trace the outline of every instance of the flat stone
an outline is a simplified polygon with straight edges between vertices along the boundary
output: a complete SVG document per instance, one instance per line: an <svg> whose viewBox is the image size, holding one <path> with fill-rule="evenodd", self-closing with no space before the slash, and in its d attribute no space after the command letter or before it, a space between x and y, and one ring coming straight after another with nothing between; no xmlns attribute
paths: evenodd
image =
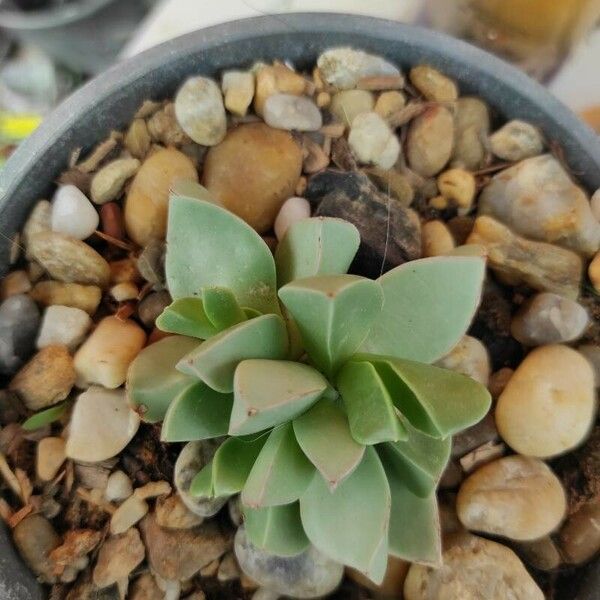
<svg viewBox="0 0 600 600"><path fill-rule="evenodd" d="M278 93L292 94L298 96L304 94L306 86L306 80L300 75L286 65L280 62L276 62L272 65L258 64L253 67L256 81L254 103L254 108L257 115L262 115L266 101L271 95Z"/></svg>
<svg viewBox="0 0 600 600"><path fill-rule="evenodd" d="M580 565L593 558L600 549L600 498L594 498L581 506L572 514L567 519L559 534L559 541L561 553L569 564Z"/></svg>
<svg viewBox="0 0 600 600"><path fill-rule="evenodd" d="M161 497L157 499L155 511L155 517L157 524L161 527L168 529L190 529L201 525L204 519L200 516L190 511L183 502L178 494L167 497Z"/></svg>
<svg viewBox="0 0 600 600"><path fill-rule="evenodd" d="M401 92L396 90L384 91L379 95L375 104L374 109L379 115L386 119L395 113L403 109L406 105L406 96Z"/></svg>
<svg viewBox="0 0 600 600"><path fill-rule="evenodd" d="M504 125L490 136L489 140L490 148L495 156L501 159L514 162L519 161L542 154L544 147L544 141L541 131L536 127L529 123L519 120L512 120Z"/></svg>
<svg viewBox="0 0 600 600"><path fill-rule="evenodd" d="M136 567L141 564L145 556L145 549L137 529L131 528L126 533L108 538L101 547L99 553L96 565L93 572L93 582L99 588L106 588L127 578Z"/></svg>
<svg viewBox="0 0 600 600"><path fill-rule="evenodd" d="M105 499L110 502L127 500L133 493L133 487L130 479L122 470L117 470L109 475L104 492Z"/></svg>
<svg viewBox="0 0 600 600"><path fill-rule="evenodd" d="M88 331L92 325L92 321L89 315L84 311L79 308L58 305L54 305L46 308L43 315L41 325L36 344L39 349L52 345L59 344L67 347L70 351L74 351L83 341Z"/></svg>
<svg viewBox="0 0 600 600"><path fill-rule="evenodd" d="M443 221L437 220L433 220L423 224L421 229L422 239L422 252L424 257L441 256L450 253L455 247L455 243L452 234L447 226Z"/></svg>
<svg viewBox="0 0 600 600"><path fill-rule="evenodd" d="M136 495L134 493L120 505L111 517L110 526L110 531L112 535L117 535L125 532L135 525L148 513L149 507L147 503Z"/></svg>
<svg viewBox="0 0 600 600"><path fill-rule="evenodd" d="M139 169L141 164L139 160L135 158L121 158L113 161L102 167L92 178L90 190L92 200L96 204L104 204L117 199L121 196L126 182L135 175Z"/></svg>
<svg viewBox="0 0 600 600"><path fill-rule="evenodd" d="M310 217L311 209L309 202L305 199L300 197L292 197L285 201L280 210L275 220L274 229L277 238L280 242L290 226L299 221Z"/></svg>
<svg viewBox="0 0 600 600"><path fill-rule="evenodd" d="M166 307L171 304L172 300L169 292L164 290L162 291L154 292L145 297L138 305L138 315L143 324L149 327L154 327L156 320Z"/></svg>
<svg viewBox="0 0 600 600"><path fill-rule="evenodd" d="M145 120L140 118L135 118L132 122L125 137L124 142L125 146L132 156L139 159L144 159L149 150L152 140Z"/></svg>
<svg viewBox="0 0 600 600"><path fill-rule="evenodd" d="M7 375L14 373L30 355L34 347L40 319L39 311L34 301L28 296L24 294L18 294L9 297L0 304L0 373Z"/></svg>
<svg viewBox="0 0 600 600"><path fill-rule="evenodd" d="M271 127L290 131L294 130L301 131L317 131L322 125L322 116L320 110L312 100L304 96L298 96L290 94L282 94L278 93L268 97L265 103L263 113L265 122Z"/></svg>
<svg viewBox="0 0 600 600"><path fill-rule="evenodd" d="M74 283L64 283L56 281L42 281L35 284L30 293L31 298L43 306L61 305L80 309L91 315L94 315L100 302L102 294L102 290L96 286L82 285Z"/></svg>
<svg viewBox="0 0 600 600"><path fill-rule="evenodd" d="M241 117L245 116L254 96L255 88L255 81L254 74L249 71L234 71L225 71L222 76L221 88L224 95L224 101L226 109L232 113Z"/></svg>
<svg viewBox="0 0 600 600"><path fill-rule="evenodd" d="M562 558L556 545L550 536L546 536L536 540L526 542L522 542L517 545L517 549L519 553L523 558L527 564L537 569L544 571L552 571L558 568L562 562Z"/></svg>
<svg viewBox="0 0 600 600"><path fill-rule="evenodd" d="M492 413L488 413L480 422L464 430L453 436L452 445L452 456L459 458L481 446L488 443L497 441L498 437L498 432L495 423L494 417Z"/></svg>
<svg viewBox="0 0 600 600"><path fill-rule="evenodd" d="M452 154L451 163L453 167L461 167L473 171L479 169L484 165L487 154L487 140L490 127L490 112L486 103L479 98L473 97L461 97L456 101L454 118L455 126L455 142Z"/></svg>
<svg viewBox="0 0 600 600"><path fill-rule="evenodd" d="M60 545L60 538L49 521L39 514L33 514L22 520L13 530L13 537L15 544L27 566L44 582L53 583L56 579L54 572L54 563L50 558L50 552Z"/></svg>
<svg viewBox="0 0 600 600"><path fill-rule="evenodd" d="M365 164L373 164L383 169L390 169L396 162L400 154L400 144L398 138L390 128L384 119L375 112L367 112L357 115L353 120L348 139L350 147L359 162Z"/></svg>
<svg viewBox="0 0 600 600"><path fill-rule="evenodd" d="M352 125L354 118L360 114L373 111L375 104L374 96L372 92L365 90L347 90L336 93L332 96L331 103L328 110L342 123L349 127Z"/></svg>
<svg viewBox="0 0 600 600"><path fill-rule="evenodd" d="M88 238L98 228L99 222L99 215L86 196L78 188L73 185L65 185L59 187L56 192L52 201L51 224L51 229L56 232L62 233L81 240Z"/></svg>
<svg viewBox="0 0 600 600"><path fill-rule="evenodd" d="M52 222L52 206L50 202L46 200L40 200L35 204L26 221L22 231L22 237L26 250L26 258L31 259L32 257L29 247L32 237L38 233L50 231Z"/></svg>
<svg viewBox="0 0 600 600"><path fill-rule="evenodd" d="M458 87L454 81L433 67L426 65L418 65L411 69L409 77L412 84L428 100L442 103L456 101L458 97Z"/></svg>
<svg viewBox="0 0 600 600"><path fill-rule="evenodd" d="M65 442L62 438L56 437L46 437L39 441L37 445L36 464L36 475L43 481L50 481L54 479L66 458L65 449Z"/></svg>

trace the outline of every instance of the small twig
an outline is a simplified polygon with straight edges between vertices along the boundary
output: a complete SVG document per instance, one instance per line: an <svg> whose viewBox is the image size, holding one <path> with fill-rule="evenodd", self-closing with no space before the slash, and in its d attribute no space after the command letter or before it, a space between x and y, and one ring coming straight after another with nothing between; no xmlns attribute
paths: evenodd
<svg viewBox="0 0 600 600"><path fill-rule="evenodd" d="M510 162L503 162L505 163L500 163L483 168L473 172L472 174L477 177L477 176L484 175L497 172L513 166L516 163Z"/></svg>
<svg viewBox="0 0 600 600"><path fill-rule="evenodd" d="M132 302L126 302L119 307L116 312L114 316L119 320L124 321L128 319L135 311L135 304Z"/></svg>
<svg viewBox="0 0 600 600"><path fill-rule="evenodd" d="M401 75L389 75L387 76L369 76L360 79L357 84L357 88L361 90L377 91L382 90L391 90L402 89L405 84L405 78Z"/></svg>
<svg viewBox="0 0 600 600"><path fill-rule="evenodd" d="M120 248L126 251L130 252L134 252L134 246L98 230L95 230L95 235L99 237L108 243Z"/></svg>
<svg viewBox="0 0 600 600"><path fill-rule="evenodd" d="M16 496L23 502L24 501L23 492L20 483L18 479L13 472L8 464L4 455L0 452L0 474Z"/></svg>
<svg viewBox="0 0 600 600"><path fill-rule="evenodd" d="M108 514L112 515L116 512L116 508L110 503L94 498L93 494L87 490L80 487L76 489L76 494L86 502L95 506L96 506Z"/></svg>
<svg viewBox="0 0 600 600"><path fill-rule="evenodd" d="M33 508L32 504L28 504L15 513L11 516L8 522L9 528L13 529L25 518L32 512Z"/></svg>

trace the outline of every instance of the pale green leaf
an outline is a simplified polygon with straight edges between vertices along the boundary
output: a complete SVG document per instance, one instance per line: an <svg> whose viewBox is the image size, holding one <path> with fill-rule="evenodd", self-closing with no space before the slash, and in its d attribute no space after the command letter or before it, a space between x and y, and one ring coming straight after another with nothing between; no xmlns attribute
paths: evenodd
<svg viewBox="0 0 600 600"><path fill-rule="evenodd" d="M225 209L209 202L177 196L172 196L169 205L166 262L166 275L169 291L174 299L199 296L202 288L216 286L230 289L240 304L257 310L263 313L280 313L276 293L276 280L274 259L267 245L257 233L241 219Z"/></svg>
<svg viewBox="0 0 600 600"><path fill-rule="evenodd" d="M233 293L229 289L218 287L207 287L202 290L203 305L206 316L214 327L219 331L221 331L246 320L246 315L238 303Z"/></svg>
<svg viewBox="0 0 600 600"><path fill-rule="evenodd" d="M219 331L210 321L206 315L204 310L203 301L199 298L181 298L176 300L166 307L156 320L156 326L163 331L198 338L204 340L216 335Z"/></svg>
<svg viewBox="0 0 600 600"><path fill-rule="evenodd" d="M296 438L302 450L318 470L329 485L331 489L335 489L340 482L350 475L360 462L364 454L365 446L356 442L352 436L346 414L337 404L330 400L322 399L303 415L294 420L293 425Z"/></svg>
<svg viewBox="0 0 600 600"><path fill-rule="evenodd" d="M386 273L378 280L383 290L385 300L383 308L361 346L360 352L384 355L430 363L434 362L449 352L458 342L468 329L479 303L485 271L485 260L478 257L435 257L408 262Z"/></svg>
<svg viewBox="0 0 600 600"><path fill-rule="evenodd" d="M192 199L202 200L208 202L221 206L221 203L215 198L214 198L206 188L197 182L192 180L179 178L172 182L169 190L171 199L173 197L181 196Z"/></svg>
<svg viewBox="0 0 600 600"><path fill-rule="evenodd" d="M324 479L317 473L300 501L301 518L307 536L315 547L334 560L360 570L375 582L382 582L387 561L381 561L382 553L387 554L387 536L390 513L391 495L385 472L376 452L372 447L368 447L361 462L351 475L347 478L332 492Z"/></svg>
<svg viewBox="0 0 600 600"><path fill-rule="evenodd" d="M298 362L257 359L250 359L240 363L235 371L234 382L234 403L232 411L229 431L230 435L243 435L257 432L293 419L309 408L324 392L328 386L328 382L318 371L307 365Z"/></svg>
<svg viewBox="0 0 600 600"><path fill-rule="evenodd" d="M310 544L302 526L300 515L299 504L296 502L286 505L255 509L243 506L244 521L247 535L253 545L272 554L279 556L295 556L306 550Z"/></svg>
<svg viewBox="0 0 600 600"><path fill-rule="evenodd" d="M313 466L303 453L295 437L291 422L285 424L272 431L254 464L242 491L241 498L244 505L253 508L267 507L288 504L296 501L306 489L312 478L315 471Z"/></svg>
<svg viewBox="0 0 600 600"><path fill-rule="evenodd" d="M399 419L389 393L374 366L367 362L348 361L341 369L337 378L337 387L343 399L348 417L352 437L360 444L371 445L387 441L395 441L406 439L407 433Z"/></svg>
<svg viewBox="0 0 600 600"><path fill-rule="evenodd" d="M181 336L169 336L144 348L137 356L128 369L126 386L128 401L131 407L138 412L144 421L152 423L161 421L173 399L193 383L193 379L179 372L175 367L181 358L199 345L199 339Z"/></svg>
<svg viewBox="0 0 600 600"><path fill-rule="evenodd" d="M203 440L223 436L227 434L233 399L233 394L222 394L215 391L202 382L197 382L181 392L173 401L168 409L163 422L161 432L161 440L167 442L182 442Z"/></svg>
<svg viewBox="0 0 600 600"><path fill-rule="evenodd" d="M278 286L282 286L294 280L319 275L330 275L346 273L360 245L360 235L355 226L345 220L327 217L317 217L299 221L291 225L277 247L275 258L277 269Z"/></svg>
<svg viewBox="0 0 600 600"><path fill-rule="evenodd" d="M288 347L287 332L282 318L276 315L268 314L238 324L222 332L203 343L197 349L183 357L177 365L177 369L187 375L198 378L215 390L222 393L231 393L233 389L233 380L235 369L241 361L251 358L263 358L282 359L286 357Z"/></svg>
<svg viewBox="0 0 600 600"><path fill-rule="evenodd" d="M33 431L41 428L60 419L65 413L68 407L68 402L63 402L63 403L56 405L36 413L27 419L21 426L25 431Z"/></svg>
<svg viewBox="0 0 600 600"><path fill-rule="evenodd" d="M198 474L194 477L190 486L189 492L193 497L211 500L215 498L213 483L213 466L212 461L205 466L204 466Z"/></svg>
<svg viewBox="0 0 600 600"><path fill-rule="evenodd" d="M329 275L302 279L288 284L279 290L279 296L293 317L300 331L305 349L315 364L329 375L333 374L359 347L381 310L383 299L382 291L378 283L368 279L353 275Z"/></svg>

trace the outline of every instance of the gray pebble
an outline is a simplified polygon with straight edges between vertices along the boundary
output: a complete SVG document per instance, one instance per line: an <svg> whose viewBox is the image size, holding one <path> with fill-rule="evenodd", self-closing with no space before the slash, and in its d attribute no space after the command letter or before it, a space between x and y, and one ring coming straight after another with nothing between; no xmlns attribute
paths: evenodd
<svg viewBox="0 0 600 600"><path fill-rule="evenodd" d="M20 367L33 351L40 319L40 314L36 304L28 295L19 294L7 298L0 306L0 373L8 375L14 373Z"/></svg>
<svg viewBox="0 0 600 600"><path fill-rule="evenodd" d="M322 116L320 111L314 102L310 99L306 97L280 93L269 96L265 103L264 110L264 118L266 123L270 126L278 129L304 131L317 131L322 125Z"/></svg>
<svg viewBox="0 0 600 600"><path fill-rule="evenodd" d="M149 294L138 304L138 315L141 321L148 327L153 327L156 319L171 302L171 298L169 292L165 291L160 291Z"/></svg>

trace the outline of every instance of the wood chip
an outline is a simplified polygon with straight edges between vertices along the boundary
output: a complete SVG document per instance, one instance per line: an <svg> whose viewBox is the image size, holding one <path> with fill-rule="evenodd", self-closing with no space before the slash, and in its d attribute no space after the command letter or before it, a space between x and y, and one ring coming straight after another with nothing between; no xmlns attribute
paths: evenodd
<svg viewBox="0 0 600 600"><path fill-rule="evenodd" d="M405 82L403 75L389 75L387 76L370 76L360 79L357 84L357 89L374 91L403 89Z"/></svg>
<svg viewBox="0 0 600 600"><path fill-rule="evenodd" d="M331 124L325 125L319 130L320 133L327 137L335 139L342 137L344 135L346 127L343 123L332 123Z"/></svg>
<svg viewBox="0 0 600 600"><path fill-rule="evenodd" d="M110 244L120 248L128 252L133 252L134 246L133 245L118 239L110 235L100 231L96 230L94 233L95 235Z"/></svg>
<svg viewBox="0 0 600 600"><path fill-rule="evenodd" d="M166 481L158 481L156 482L151 482L135 490L134 493L139 499L144 500L161 496L169 495L172 490L171 485Z"/></svg>
<svg viewBox="0 0 600 600"><path fill-rule="evenodd" d="M27 474L23 469L17 468L15 471L15 475L20 485L21 493L24 503L28 503L31 497L33 490L33 486Z"/></svg>
<svg viewBox="0 0 600 600"><path fill-rule="evenodd" d="M400 127L406 124L414 118L424 112L429 105L430 104L418 101L414 101L408 103L405 107L391 114L386 120L392 129Z"/></svg>
<svg viewBox="0 0 600 600"><path fill-rule="evenodd" d="M33 510L33 506L28 504L15 513L11 516L8 522L9 528L13 529L24 519L30 514L31 514Z"/></svg>
<svg viewBox="0 0 600 600"><path fill-rule="evenodd" d="M325 169L329 164L330 160L328 155L324 152L323 148L313 141L307 136L303 136L303 149L305 153L305 157L303 163L303 171L308 174L316 173Z"/></svg>
<svg viewBox="0 0 600 600"><path fill-rule="evenodd" d="M102 499L102 495L101 493L97 495L81 487L76 489L76 494L86 502L95 506L96 506L108 514L112 515L116 512L117 508L112 504Z"/></svg>
<svg viewBox="0 0 600 600"><path fill-rule="evenodd" d="M108 138L96 146L88 158L78 164L77 163L77 168L84 173L90 173L96 170L100 164L117 146L122 140L123 134L113 130Z"/></svg>
<svg viewBox="0 0 600 600"><path fill-rule="evenodd" d="M10 520L14 513L12 509L5 499L0 497L0 517L8 524Z"/></svg>
<svg viewBox="0 0 600 600"><path fill-rule="evenodd" d="M16 496L22 501L24 501L23 495L20 483L18 479L11 469L4 455L0 452L0 474L4 480Z"/></svg>

